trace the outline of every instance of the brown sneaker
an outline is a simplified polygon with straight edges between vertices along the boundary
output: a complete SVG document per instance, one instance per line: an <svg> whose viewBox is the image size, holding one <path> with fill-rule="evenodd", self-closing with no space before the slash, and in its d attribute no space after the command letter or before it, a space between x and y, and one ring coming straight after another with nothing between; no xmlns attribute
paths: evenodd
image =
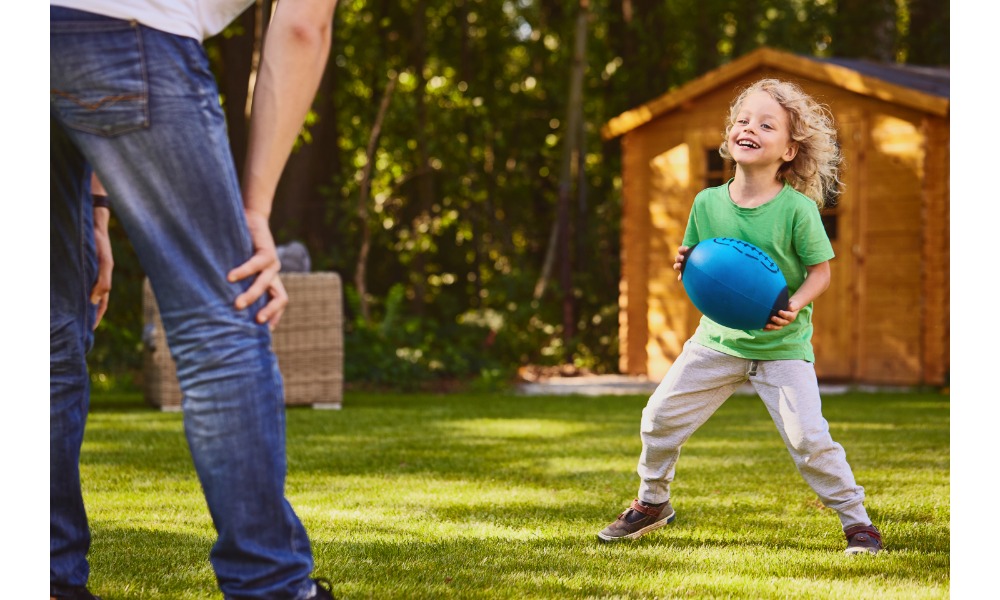
<svg viewBox="0 0 1000 600"><path fill-rule="evenodd" d="M675 518L675 513L669 501L657 507L645 506L636 499L627 510L619 514L617 520L597 534L600 541L605 542L613 542L628 539L634 540L651 531L673 522Z"/></svg>
<svg viewBox="0 0 1000 600"><path fill-rule="evenodd" d="M883 549L883 545L880 532L875 526L856 525L844 530L848 544L845 554L854 555L865 553L876 554Z"/></svg>

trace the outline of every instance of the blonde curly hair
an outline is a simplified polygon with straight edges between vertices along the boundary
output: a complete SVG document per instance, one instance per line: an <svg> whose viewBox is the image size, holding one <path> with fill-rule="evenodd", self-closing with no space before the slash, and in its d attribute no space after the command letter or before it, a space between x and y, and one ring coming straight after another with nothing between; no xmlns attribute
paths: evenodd
<svg viewBox="0 0 1000 600"><path fill-rule="evenodd" d="M777 173L777 179L786 181L796 190L814 200L820 210L839 194L843 184L838 178L843 160L837 141L837 135L833 117L829 109L809 96L796 84L775 79L761 79L744 90L731 105L723 141L719 149L721 155L728 160L733 160L728 148L728 137L744 101L750 94L760 91L766 92L785 109L788 115L791 139L798 143L798 151L794 159L781 165Z"/></svg>

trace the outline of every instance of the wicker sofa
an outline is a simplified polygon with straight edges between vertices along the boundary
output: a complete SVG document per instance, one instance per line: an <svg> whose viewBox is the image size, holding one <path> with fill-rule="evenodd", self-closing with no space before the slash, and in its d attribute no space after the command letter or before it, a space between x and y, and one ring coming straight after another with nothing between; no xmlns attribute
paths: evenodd
<svg viewBox="0 0 1000 600"><path fill-rule="evenodd" d="M341 280L338 274L326 272L309 273L282 273L281 278L289 296L289 303L278 326L273 333L273 345L284 381L286 405L307 405L316 408L341 409L343 393L343 312ZM176 367L169 352L154 295L147 279L144 283L143 297L144 345L143 387L146 403L165 411L181 411L182 395L176 375Z"/></svg>

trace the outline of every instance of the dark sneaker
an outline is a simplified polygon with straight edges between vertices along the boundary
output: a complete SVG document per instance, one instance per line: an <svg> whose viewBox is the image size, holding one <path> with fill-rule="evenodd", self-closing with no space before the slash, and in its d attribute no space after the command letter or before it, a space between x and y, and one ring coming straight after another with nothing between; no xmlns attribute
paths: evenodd
<svg viewBox="0 0 1000 600"><path fill-rule="evenodd" d="M619 515L617 520L598 533L598 539L606 543L628 539L634 540L651 531L673 522L675 518L675 513L668 501L659 506L645 506L639 500L634 500L630 507Z"/></svg>
<svg viewBox="0 0 1000 600"><path fill-rule="evenodd" d="M315 578L313 580L316 585L316 594L311 597L310 600L336 600L332 593L332 585L330 581L324 578Z"/></svg>
<svg viewBox="0 0 1000 600"><path fill-rule="evenodd" d="M880 532L874 525L868 526L862 525L858 525L845 529L845 533L848 543L845 554L854 555L865 553L876 554L883 549L883 545Z"/></svg>
<svg viewBox="0 0 1000 600"><path fill-rule="evenodd" d="M325 579L321 577L318 577L312 581L316 584L316 594L309 598L309 600L338 600L333 594L333 585L329 579Z"/></svg>
<svg viewBox="0 0 1000 600"><path fill-rule="evenodd" d="M59 586L50 583L50 598L58 600L101 600L101 598L90 593L86 587L80 586Z"/></svg>

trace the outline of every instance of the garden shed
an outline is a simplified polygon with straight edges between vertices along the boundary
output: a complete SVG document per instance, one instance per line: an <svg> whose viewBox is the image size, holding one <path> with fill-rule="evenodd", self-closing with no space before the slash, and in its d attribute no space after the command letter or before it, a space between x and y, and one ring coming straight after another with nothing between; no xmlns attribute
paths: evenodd
<svg viewBox="0 0 1000 600"><path fill-rule="evenodd" d="M620 372L662 378L694 331L701 316L688 299L671 266L695 195L706 187L719 185L729 179L733 168L718 155L730 103L741 88L763 77L792 80L831 109L838 126L838 137L845 160L844 190L835 207L823 210L823 220L835 252L830 289L815 302L813 341L820 380L905 386L945 384L949 371L949 180L950 110L948 69L797 55L762 47L607 122L600 130L605 141L621 135L623 212L620 296Z"/></svg>

